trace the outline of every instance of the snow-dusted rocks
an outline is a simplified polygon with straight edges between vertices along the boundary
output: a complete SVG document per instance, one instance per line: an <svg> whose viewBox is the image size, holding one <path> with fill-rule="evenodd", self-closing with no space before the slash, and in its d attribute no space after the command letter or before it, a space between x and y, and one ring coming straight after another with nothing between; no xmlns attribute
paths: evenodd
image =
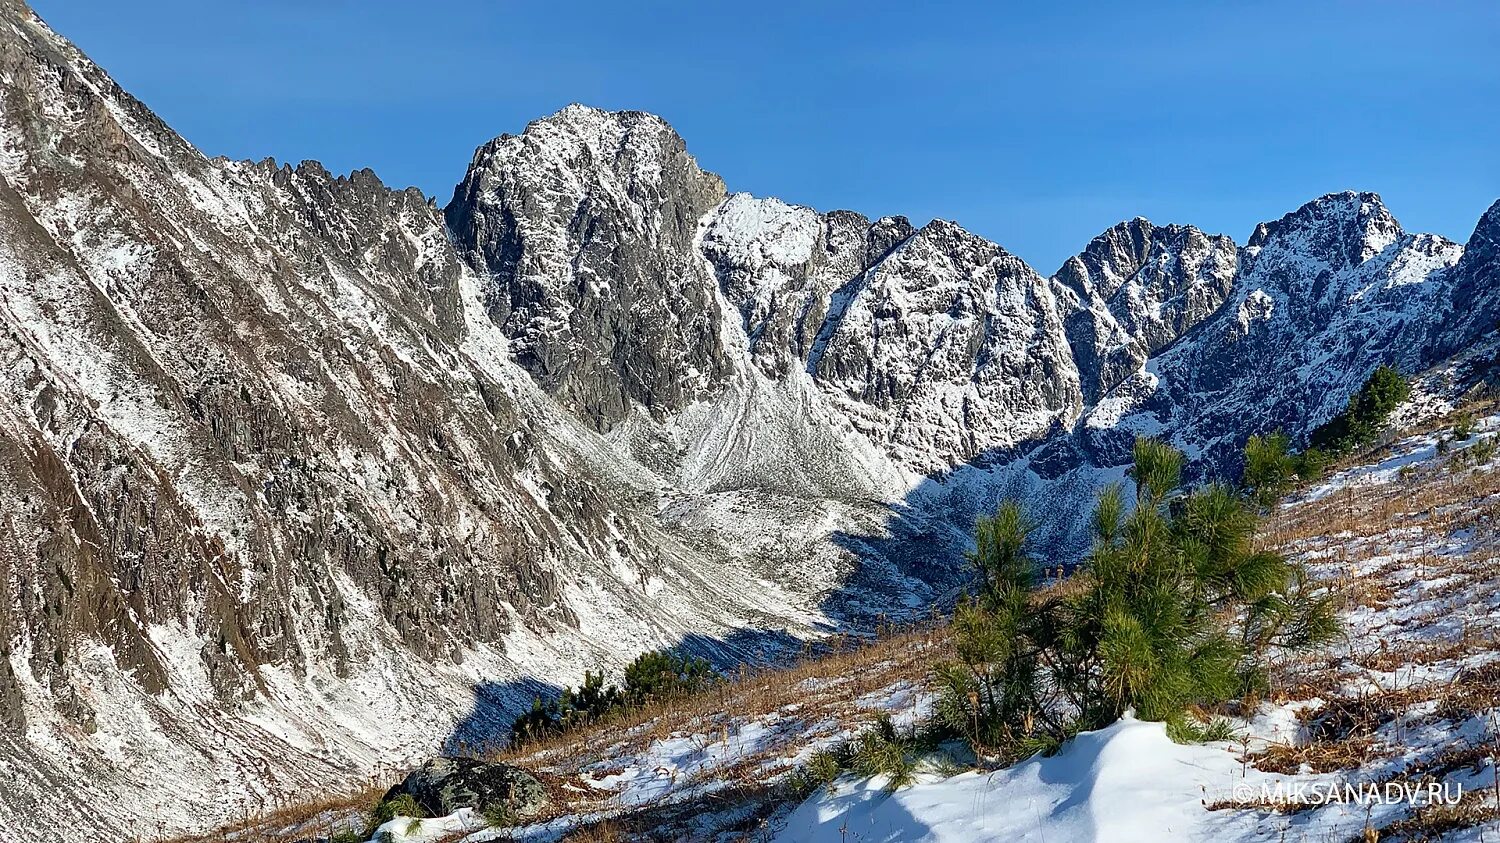
<svg viewBox="0 0 1500 843"><path fill-rule="evenodd" d="M1497 328L1496 320L1500 317L1500 201L1496 201L1481 218L1472 234L1458 263L1451 271L1449 313L1434 329L1431 341L1435 355L1444 356L1458 353L1476 340Z"/></svg>
<svg viewBox="0 0 1500 843"><path fill-rule="evenodd" d="M856 522L811 508L811 521L741 529L765 548L672 518L668 481L594 433L595 415L559 404L512 358L487 281L457 255L440 214L417 190L392 191L367 171L335 177L319 166L208 160L19 4L0 6L0 481L0 588L10 609L0 615L1 823L23 840L129 839L214 824L288 796L365 784L375 768L491 740L545 682L576 683L584 668L618 665L640 651L689 639L727 661L757 653L762 629L789 641L833 623L822 606L852 576L852 554L825 539ZM649 351L628 360L638 387L609 386L594 403L602 409L654 393ZM624 226L613 236L646 253L670 237L642 234L629 202L598 216ZM607 291L587 325L629 322L665 331L654 317L615 307ZM705 196L679 219L684 250L720 193L700 174ZM637 199L653 190L655 158L644 156L619 185ZM670 144L657 119L640 117L640 142ZM890 574L879 594L919 589ZM709 306L718 290L694 256ZM879 506L870 503L861 531L878 530ZM535 272L550 272L554 253L541 250ZM795 536L807 552L792 555L779 536ZM560 202L541 183L530 202ZM672 362L659 381L672 385L683 368ZM596 379L616 384L615 372L601 362ZM583 133L577 155L599 140Z"/></svg>
<svg viewBox="0 0 1500 843"><path fill-rule="evenodd" d="M1451 271L1464 249L1438 236L1406 234L1375 194L1350 192L1321 197L1276 222L1260 225L1242 255L1240 272L1222 307L1145 366L1154 381L1145 395L1137 382L1127 381L1101 401L1120 422L1137 428L1167 431L1198 463L1199 474L1235 465L1235 456L1248 434L1279 428L1299 438L1339 411L1370 371L1385 363L1413 373L1437 361L1432 337L1448 333L1443 317L1451 290Z"/></svg>
<svg viewBox="0 0 1500 843"><path fill-rule="evenodd" d="M866 270L914 232L905 218L886 218L873 223L853 212L837 211L825 215L773 199L761 199L737 193L706 217L699 247L712 268L726 299L740 311L744 334L755 363L768 377L783 378L794 370L814 367L826 346L827 336L840 322L854 286Z"/></svg>
<svg viewBox="0 0 1500 843"><path fill-rule="evenodd" d="M638 406L656 412L676 410L722 380L726 361L721 342L719 300L692 247L700 218L725 197L721 179L698 168L678 135L659 117L639 112L607 112L575 104L528 126L520 136L502 136L480 148L446 212L448 225L465 256L480 275L490 316L510 338L511 351L550 393L596 426L608 428Z"/></svg>
<svg viewBox="0 0 1500 843"><path fill-rule="evenodd" d="M908 466L927 472L940 470L991 449L1005 448L1046 433L1054 424L1070 424L1081 408L1077 372L1064 337L1056 303L1045 280L1005 250L946 221L933 221L902 243L855 284L838 320L811 369L859 428Z"/></svg>
<svg viewBox="0 0 1500 843"><path fill-rule="evenodd" d="M524 770L507 764L481 762L470 758L433 758L407 775L403 782L386 795L388 799L398 794L407 794L431 817L448 816L466 808L482 816L503 816L520 819L536 816L548 803L547 790L537 778Z"/></svg>
<svg viewBox="0 0 1500 843"><path fill-rule="evenodd" d="M1218 309L1229 292L1238 267L1238 246L1225 235L1208 235L1191 226L1155 226L1141 217L1115 226L1092 240L1083 252L1067 260L1053 277L1063 309L1067 336L1079 368L1085 401L1092 403L1137 369L1153 354L1167 346Z"/></svg>

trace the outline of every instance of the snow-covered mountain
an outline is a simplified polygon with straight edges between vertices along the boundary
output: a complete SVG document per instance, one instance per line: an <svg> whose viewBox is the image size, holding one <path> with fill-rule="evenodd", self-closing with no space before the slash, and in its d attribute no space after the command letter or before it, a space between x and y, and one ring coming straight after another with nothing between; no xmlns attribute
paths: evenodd
<svg viewBox="0 0 1500 843"><path fill-rule="evenodd" d="M480 148L447 209L362 172L205 158L16 0L0 0L0 584L8 609L0 618L1 822L31 839L125 838L209 823L296 790L362 783L377 766L486 736L537 688L678 641L728 661L884 614L920 611L964 582L962 547L973 516L1006 494L1024 494L1064 548L1099 479L1117 477L1134 432L1166 432L1220 468L1247 434L1282 424L1299 435L1332 413L1377 363L1413 370L1467 348L1496 324L1499 204L1485 216L1468 249L1430 236L1405 234L1373 194L1329 195L1259 230L1247 247L1188 228L1130 221L1105 232L1050 279L957 224L827 213L727 191L659 117L573 106Z"/></svg>

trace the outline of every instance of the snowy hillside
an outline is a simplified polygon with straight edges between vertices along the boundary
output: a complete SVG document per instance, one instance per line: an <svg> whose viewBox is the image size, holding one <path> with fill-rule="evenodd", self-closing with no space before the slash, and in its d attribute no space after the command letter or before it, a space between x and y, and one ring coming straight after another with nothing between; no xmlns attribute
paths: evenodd
<svg viewBox="0 0 1500 843"><path fill-rule="evenodd" d="M595 729L582 729L499 757L545 776L556 801L545 817L501 831L470 812L419 823L400 817L380 827L398 840L622 840L649 839L815 841L1208 841L1414 839L1484 840L1500 832L1500 809L1494 786L1500 730L1500 586L1493 569L1500 552L1500 453L1483 445L1500 437L1500 415L1491 403L1462 439L1453 434L1459 415L1433 420L1434 395L1419 394L1408 410L1428 409L1418 429L1293 496L1266 522L1261 541L1309 564L1318 580L1340 596L1347 637L1338 644L1275 664L1270 694L1251 709L1227 709L1234 738L1202 744L1176 744L1161 725L1127 718L1065 744L1060 752L996 769L951 743L926 757L909 785L846 773L824 786L802 784L819 753L854 739L883 713L905 729L932 716L928 668L953 652L944 626L926 627L801 663L785 671L745 675L698 697L647 708ZM368 798L341 802L312 822L362 829ZM289 814L253 828L273 841L305 834L311 826Z"/></svg>
<svg viewBox="0 0 1500 843"><path fill-rule="evenodd" d="M1202 745L1173 744L1161 724L1123 720L1106 729L1081 735L1053 758L1038 757L995 773L923 774L917 784L890 793L880 780L841 782L792 811L775 839L791 841L1247 840L1483 840L1500 834L1500 794L1495 790L1500 736L1500 585L1494 570L1500 555L1500 463L1492 449L1483 461L1461 455L1500 432L1500 414L1480 418L1469 436L1452 442L1451 425L1394 442L1377 461L1341 472L1282 505L1266 539L1309 564L1321 579L1345 594L1346 644L1281 667L1273 699L1234 721L1240 735L1233 741Z"/></svg>

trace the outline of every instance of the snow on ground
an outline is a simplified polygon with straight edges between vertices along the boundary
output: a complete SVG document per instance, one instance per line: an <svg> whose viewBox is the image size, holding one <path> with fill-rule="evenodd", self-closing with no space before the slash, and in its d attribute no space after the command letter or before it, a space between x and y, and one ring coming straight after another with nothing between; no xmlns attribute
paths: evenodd
<svg viewBox="0 0 1500 843"><path fill-rule="evenodd" d="M747 826L769 828L788 807L775 787L816 753L852 739L884 712L899 726L908 727L930 716L933 697L924 684L928 665L946 654L946 640L922 630L894 635L873 644L852 646L824 661L809 661L790 669L736 677L716 693L594 730L567 735L501 757L535 773L550 785L554 810L528 825L503 830L483 828L482 820L467 812L412 826L409 818L396 818L374 832L391 831L393 841L509 840L554 841L587 824L618 820L632 828L650 826L659 839L709 840Z"/></svg>
<svg viewBox="0 0 1500 843"><path fill-rule="evenodd" d="M945 779L928 773L915 786L889 791L882 777L862 781L842 780L804 803L790 816L776 839L800 843L894 841L1071 841L1220 840L1255 831L1263 819L1252 812L1205 810L1203 800L1227 800L1288 778L1263 774L1240 763L1232 744L1180 745L1167 738L1164 725L1126 718L1104 729L1079 735L1054 757L1036 757L1006 769L990 772L970 771ZM1330 777L1315 777L1323 785Z"/></svg>
<svg viewBox="0 0 1500 843"><path fill-rule="evenodd" d="M1205 745L1179 745L1167 738L1163 725L1127 719L1075 739L1053 758L1035 757L1006 770L919 775L915 785L891 791L883 779L844 779L815 795L789 815L775 840L800 842L969 841L1349 840L1379 829L1381 839L1494 839L1500 828L1496 806L1500 736L1500 577L1494 576L1500 489L1491 465L1452 457L1500 428L1500 415L1477 418L1474 434L1459 440L1448 427L1399 440L1372 463L1339 472L1283 507L1269 537L1335 587L1350 592L1346 644L1332 654L1281 666L1283 689L1240 726L1239 740Z"/></svg>

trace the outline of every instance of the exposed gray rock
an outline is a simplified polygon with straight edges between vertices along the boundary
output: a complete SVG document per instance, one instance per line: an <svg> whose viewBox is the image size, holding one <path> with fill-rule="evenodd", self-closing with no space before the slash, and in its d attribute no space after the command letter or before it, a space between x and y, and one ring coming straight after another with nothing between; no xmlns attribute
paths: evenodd
<svg viewBox="0 0 1500 843"><path fill-rule="evenodd" d="M445 215L464 255L484 279L489 314L511 339L511 351L545 389L600 429L609 429L636 405L658 413L678 409L720 382L725 374L718 298L693 246L700 218L725 197L721 179L698 168L681 139L661 118L640 112L611 112L575 105L529 125L520 136L503 135L478 150Z"/></svg>
<svg viewBox="0 0 1500 843"><path fill-rule="evenodd" d="M1350 192L1321 197L1278 221L1260 226L1244 251L1241 271L1224 306L1152 361L1152 369L1125 380L1097 405L1086 427L1106 433L1113 428L1168 433L1195 458L1197 474L1235 470L1238 452L1248 434L1280 428L1299 439L1343 408L1348 397L1378 365L1389 364L1411 374L1437 361L1428 336L1445 331L1442 321L1453 267L1464 249L1438 236L1406 234L1375 194Z"/></svg>
<svg viewBox="0 0 1500 843"><path fill-rule="evenodd" d="M991 449L1007 447L1040 436L1057 423L1071 423L1083 407L1077 373L1049 284L1017 257L949 222L935 220L907 239L853 285L836 324L827 326L811 370L862 432L889 449L899 461L925 472L939 470Z"/></svg>
<svg viewBox="0 0 1500 843"><path fill-rule="evenodd" d="M409 794L429 816L446 816L465 808L473 809L481 815L492 816L497 814L516 819L525 819L536 815L550 803L545 787L536 777L521 768L501 763L488 763L466 758L439 757L429 761L407 775L403 781L387 795L387 799L399 793Z"/></svg>
<svg viewBox="0 0 1500 843"><path fill-rule="evenodd" d="M1458 353L1481 338L1500 329L1500 264L1500 201L1496 201L1479 221L1451 275L1447 317L1433 325L1431 357L1443 357Z"/></svg>
<svg viewBox="0 0 1500 843"><path fill-rule="evenodd" d="M1238 246L1226 235L1207 235L1192 226L1156 226L1142 218L1116 225L1093 240L1083 252L1067 260L1052 278L1059 286L1067 335L1080 371L1085 402L1092 403L1139 368L1148 359L1216 311L1230 291L1238 266Z"/></svg>

